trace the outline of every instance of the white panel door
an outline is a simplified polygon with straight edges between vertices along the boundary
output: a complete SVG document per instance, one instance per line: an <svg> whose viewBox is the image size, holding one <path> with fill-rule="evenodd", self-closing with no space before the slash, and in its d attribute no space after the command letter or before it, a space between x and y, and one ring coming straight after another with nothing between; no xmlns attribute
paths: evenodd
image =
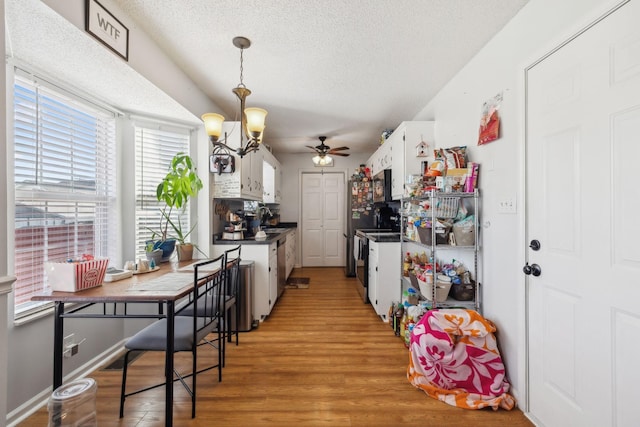
<svg viewBox="0 0 640 427"><path fill-rule="evenodd" d="M346 247L344 234L345 202L345 182L343 173L326 173L322 175L324 188L323 222L324 244L324 266L344 266L345 256L344 252Z"/></svg>
<svg viewBox="0 0 640 427"><path fill-rule="evenodd" d="M302 174L302 228L302 266L320 266L324 265L323 230L323 183L321 174Z"/></svg>
<svg viewBox="0 0 640 427"><path fill-rule="evenodd" d="M640 1L631 1L527 71L527 245L533 238L540 242L540 250L527 249L528 264L540 266L541 274L527 276L529 412L540 426L640 426L640 364L636 361L640 350L640 221L640 192L637 185L637 164L640 159L640 25Z"/></svg>
<svg viewBox="0 0 640 427"><path fill-rule="evenodd" d="M302 266L344 266L344 253L345 247L344 234L345 206L344 173L303 173L302 178L302 224L301 228Z"/></svg>

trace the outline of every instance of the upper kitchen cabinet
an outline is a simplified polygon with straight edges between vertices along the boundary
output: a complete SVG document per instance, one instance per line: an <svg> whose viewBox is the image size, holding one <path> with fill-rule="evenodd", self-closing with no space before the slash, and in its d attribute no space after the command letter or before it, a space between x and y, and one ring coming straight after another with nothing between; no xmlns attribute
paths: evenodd
<svg viewBox="0 0 640 427"><path fill-rule="evenodd" d="M282 168L280 162L274 157L272 153L267 150L264 150L263 155L263 203L270 203L279 204L281 201Z"/></svg>
<svg viewBox="0 0 640 427"><path fill-rule="evenodd" d="M263 193L263 157L266 150L262 145L259 150L248 154L241 158L233 152L227 153L234 156L235 160L235 171L231 173L225 172L220 174L216 173L213 180L213 197L227 199L240 199L262 201ZM240 122L225 122L223 125L223 132L226 136L226 142L229 147L236 148L240 145ZM225 154L222 151L215 154Z"/></svg>
<svg viewBox="0 0 640 427"><path fill-rule="evenodd" d="M379 147L369 159L367 164L371 169L372 175L376 175L379 172L386 169L391 169L392 165L391 146L387 140L385 143L379 146Z"/></svg>
<svg viewBox="0 0 640 427"><path fill-rule="evenodd" d="M435 122L431 121L409 121L407 122L402 122L389 137L383 146L389 144L391 151L392 186L392 199L399 200L402 198L404 190L404 184L408 175L417 174L422 174L421 162L426 161L429 157L417 157L417 150L418 146L422 141L426 142L431 150L434 148Z"/></svg>

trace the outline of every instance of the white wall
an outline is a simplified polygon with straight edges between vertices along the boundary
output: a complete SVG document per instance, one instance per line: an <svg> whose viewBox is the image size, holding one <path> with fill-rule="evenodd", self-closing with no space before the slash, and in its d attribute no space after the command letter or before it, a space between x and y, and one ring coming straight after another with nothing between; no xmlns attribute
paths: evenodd
<svg viewBox="0 0 640 427"><path fill-rule="evenodd" d="M348 170L347 179L358 168L360 164L364 164L371 154L353 153L347 157L343 157L333 156L334 162L334 166L329 168L315 168L312 162L313 153L305 154L287 154L274 152L274 154L281 164L283 169L282 186L282 201L280 205L280 220L283 222L298 222L299 218L300 196L300 170L312 170L320 172L323 169L327 171L338 170Z"/></svg>
<svg viewBox="0 0 640 427"><path fill-rule="evenodd" d="M499 342L516 397L523 398L526 391L524 341L524 277L521 270L524 263L524 196L523 106L524 101L523 80L524 69L617 2L598 0L531 0L511 22L483 48L447 86L415 116L413 120L436 120L436 144L441 147L468 145L470 160L480 162L480 186L482 198L482 243L483 299L484 315L497 324ZM482 102L503 91L504 100L500 109L501 127L501 139L484 146L476 146ZM517 203L517 214L498 213L498 201L514 198Z"/></svg>

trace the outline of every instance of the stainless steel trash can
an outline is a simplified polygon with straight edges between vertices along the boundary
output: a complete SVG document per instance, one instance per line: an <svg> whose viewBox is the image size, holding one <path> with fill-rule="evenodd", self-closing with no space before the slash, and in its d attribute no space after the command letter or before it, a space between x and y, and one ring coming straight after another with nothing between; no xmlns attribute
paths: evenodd
<svg viewBox="0 0 640 427"><path fill-rule="evenodd" d="M239 299L237 307L239 307L240 311L239 325L238 330L241 331L246 332L251 330L253 325L253 310L254 288L254 261L250 260L242 260L240 264L240 280ZM232 329L235 330L236 322L235 312L231 312L232 325Z"/></svg>

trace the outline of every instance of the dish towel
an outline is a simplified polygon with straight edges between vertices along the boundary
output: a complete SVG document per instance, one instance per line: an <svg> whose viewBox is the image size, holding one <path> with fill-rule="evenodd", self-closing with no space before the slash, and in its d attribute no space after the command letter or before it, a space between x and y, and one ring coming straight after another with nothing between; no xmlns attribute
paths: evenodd
<svg viewBox="0 0 640 427"><path fill-rule="evenodd" d="M407 377L411 383L431 397L453 406L469 409L480 409L484 407L511 409L515 406L515 399L508 393L510 385L506 379L505 368L497 346L497 342L494 333L496 329L494 325L475 311L462 309L438 309L427 312L414 327L410 339L410 356Z"/></svg>

